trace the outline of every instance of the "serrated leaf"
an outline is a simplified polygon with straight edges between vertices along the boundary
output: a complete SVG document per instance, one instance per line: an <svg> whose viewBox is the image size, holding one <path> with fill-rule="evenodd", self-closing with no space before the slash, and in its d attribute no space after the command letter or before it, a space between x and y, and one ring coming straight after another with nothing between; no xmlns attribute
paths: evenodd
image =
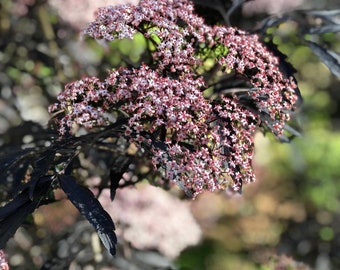
<svg viewBox="0 0 340 270"><path fill-rule="evenodd" d="M233 13L237 10L246 2L251 1L251 0L233 0L231 6L226 9L225 1L221 0L208 0L210 1L204 0L194 0L195 3L199 5L208 7L217 11L218 11L225 21L227 25L230 25L230 18Z"/></svg>
<svg viewBox="0 0 340 270"><path fill-rule="evenodd" d="M272 16L267 18L262 21L261 24L260 29L259 27L258 32L263 33L265 33L269 28L274 27L281 24L282 23L287 21L291 19L291 16L289 15L285 15L280 17Z"/></svg>
<svg viewBox="0 0 340 270"><path fill-rule="evenodd" d="M296 69L292 66L292 64L287 61L287 56L281 52L278 48L276 44L275 44L271 41L269 41L265 43L266 47L277 57L279 58L279 68L286 78L294 77L294 73L296 73Z"/></svg>
<svg viewBox="0 0 340 270"><path fill-rule="evenodd" d="M114 256L116 251L115 244L117 243L117 239L114 230L115 230L115 226L109 214L104 210L102 206L90 190L82 186L78 185L73 177L68 175L59 175L59 181L60 185L63 190L67 195L69 199L76 207L79 211L90 223L94 227L98 234L102 242L108 251Z"/></svg>
<svg viewBox="0 0 340 270"><path fill-rule="evenodd" d="M249 1L251 0L234 0L233 2L232 0L232 5L228 10L226 14L227 15L221 14L225 19L227 24L231 26L230 19L233 13L235 13L235 11L239 9L244 3Z"/></svg>
<svg viewBox="0 0 340 270"><path fill-rule="evenodd" d="M31 155L32 149L24 149L24 150L16 148L11 147L9 148L2 148L0 149L2 157L0 159L0 183L6 181L6 177L3 176L8 175L10 173L8 172L16 171L18 166L22 165L22 161L31 158Z"/></svg>
<svg viewBox="0 0 340 270"><path fill-rule="evenodd" d="M13 213L17 212L23 205L29 201L29 197L27 196L27 192L23 192L17 196L11 201L2 207L0 209L0 220L4 220L5 219Z"/></svg>
<svg viewBox="0 0 340 270"><path fill-rule="evenodd" d="M312 28L307 31L308 34L316 34L331 33L335 33L340 32L340 24L336 25L337 24L331 24L329 25L324 25L326 26Z"/></svg>
<svg viewBox="0 0 340 270"><path fill-rule="evenodd" d="M333 74L339 78L340 78L340 63L337 58L334 57L334 52L333 52L322 47L316 43L315 43L311 41L306 41L309 46L312 50L321 60L329 69Z"/></svg>
<svg viewBox="0 0 340 270"><path fill-rule="evenodd" d="M340 24L340 9L336 9L338 10L319 10L305 11L306 14L312 15L318 17L319 17L330 23L339 24Z"/></svg>
<svg viewBox="0 0 340 270"><path fill-rule="evenodd" d="M8 193L9 196L14 196L20 192L24 187L24 184L22 180L23 180L27 172L27 170L30 164L31 160L27 159L23 159L18 163L14 166L12 166L6 170L5 170L1 173L0 174L1 179L4 186L4 188Z"/></svg>
<svg viewBox="0 0 340 270"><path fill-rule="evenodd" d="M30 198L32 198L34 192L35 186L41 177L43 177L47 172L51 165L55 155L55 151L51 150L45 150L34 163L34 169L31 175L30 186L29 185L30 191Z"/></svg>
<svg viewBox="0 0 340 270"><path fill-rule="evenodd" d="M109 174L110 182L110 199L113 201L115 197L116 191L119 186L119 183L123 176L123 175L127 170L129 166L129 158L125 157L121 157L120 161L118 157L117 163L119 163L119 165L115 165L110 171L110 176Z"/></svg>
<svg viewBox="0 0 340 270"><path fill-rule="evenodd" d="M30 199L29 192L29 188L27 188L15 198L0 209L0 249L4 248L7 241L13 236L16 231L21 225L25 220L28 215L30 214L38 207L41 200L48 192L50 188L51 184L51 178L47 178L42 180L37 185L32 200Z"/></svg>
<svg viewBox="0 0 340 270"><path fill-rule="evenodd" d="M119 182L121 179L124 173L123 171L118 172L114 170L111 170L110 173L110 199L113 201L115 197L117 188L119 187Z"/></svg>
<svg viewBox="0 0 340 270"><path fill-rule="evenodd" d="M336 59L337 62L340 63L340 54L333 51L328 51L329 54L335 59Z"/></svg>
<svg viewBox="0 0 340 270"><path fill-rule="evenodd" d="M34 211L37 205L37 202L33 202L33 201L28 200L19 207L15 207L18 208L15 212L7 215L6 218L0 221L0 249L4 248L8 240L14 235L17 230L25 220L28 215Z"/></svg>
<svg viewBox="0 0 340 270"><path fill-rule="evenodd" d="M301 133L289 125L287 124L285 124L284 129L292 135L296 137L301 137Z"/></svg>

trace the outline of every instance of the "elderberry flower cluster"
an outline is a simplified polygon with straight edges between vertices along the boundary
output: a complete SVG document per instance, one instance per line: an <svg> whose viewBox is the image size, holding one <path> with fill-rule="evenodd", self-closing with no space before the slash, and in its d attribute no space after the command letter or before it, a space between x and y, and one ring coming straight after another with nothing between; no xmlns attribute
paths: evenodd
<svg viewBox="0 0 340 270"><path fill-rule="evenodd" d="M3 250L0 250L0 270L8 270L10 269L5 257L5 254Z"/></svg>
<svg viewBox="0 0 340 270"><path fill-rule="evenodd" d="M96 21L89 25L85 33L96 39L112 40L125 38L132 39L135 34L142 34L149 45L151 58L137 67L120 67L109 72L107 77L102 81L96 78L87 78L68 84L58 98L58 102L50 107L51 112L63 111L64 115L59 121L59 130L62 136L70 127L81 126L87 128L108 126L113 121L109 116L112 112L127 120L122 129L123 135L136 145L148 150L150 161L164 178L174 181L188 194L194 196L204 191L231 188L235 191L240 191L243 183L251 182L255 179L251 164L254 146L253 139L257 126L265 126L278 136L282 133L297 100L297 96L294 90L296 86L291 78L285 78L279 69L278 59L259 41L257 36L229 27L216 26L212 27L205 24L203 19L196 15L192 3L188 0L141 0L138 5L109 6L98 10ZM243 97L220 94L211 96L205 95L210 83L203 78L206 59L214 60L214 65L221 68L218 77L233 73L239 75L251 86Z"/></svg>
<svg viewBox="0 0 340 270"><path fill-rule="evenodd" d="M235 71L235 72L244 76L248 79L254 89L248 93L253 102L255 103L258 110L265 113L269 116L265 124L269 125L270 130L277 135L281 135L283 131L285 123L290 120L290 113L298 100L298 96L295 91L297 86L292 78L285 78L279 69L279 60L270 53L262 44L258 39L258 35L249 35L243 31L237 29L218 27L216 30L216 38L226 46L228 46L228 55L219 58L219 63L227 68Z"/></svg>

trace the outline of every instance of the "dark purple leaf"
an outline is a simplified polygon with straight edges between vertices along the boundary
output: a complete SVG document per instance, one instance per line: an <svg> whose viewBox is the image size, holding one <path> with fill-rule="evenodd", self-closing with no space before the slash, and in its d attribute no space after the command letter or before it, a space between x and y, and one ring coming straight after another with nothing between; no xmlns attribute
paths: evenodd
<svg viewBox="0 0 340 270"><path fill-rule="evenodd" d="M226 14L227 15L221 14L224 18L225 18L227 25L231 25L230 20L231 17L235 12L237 10L246 2L251 1L249 0L236 0L232 1L231 7L228 10Z"/></svg>
<svg viewBox="0 0 340 270"><path fill-rule="evenodd" d="M261 25L257 31L257 32L264 33L266 32L268 28L275 27L279 25L284 22L285 22L293 18L291 16L286 14L286 15L279 17L271 16L265 19L261 22Z"/></svg>
<svg viewBox="0 0 340 270"><path fill-rule="evenodd" d="M115 246L117 239L114 231L115 227L113 222L109 214L104 210L102 206L99 202L94 196L92 192L86 188L77 184L75 180L72 176L64 175L59 175L59 181L60 185L63 190L67 195L70 201L74 204L81 214L87 218L87 219L95 229L104 245L109 252L114 256L116 251Z"/></svg>
<svg viewBox="0 0 340 270"><path fill-rule="evenodd" d="M294 76L294 73L296 73L296 69L292 66L292 64L287 61L287 56L281 52L278 48L276 44L275 44L271 41L269 41L265 43L266 47L277 57L279 58L279 65L280 71L284 73L285 77L290 78L288 77Z"/></svg>
<svg viewBox="0 0 340 270"><path fill-rule="evenodd" d="M35 186L41 177L42 177L46 174L49 169L51 165L55 155L55 151L51 150L45 150L34 163L33 168L34 166L34 169L31 175L30 186L30 198L32 198L34 192Z"/></svg>
<svg viewBox="0 0 340 270"><path fill-rule="evenodd" d="M111 170L110 173L110 196L111 200L114 200L116 193L116 191L119 185L119 181L120 181L124 173L124 171L122 171L118 172L114 170Z"/></svg>
<svg viewBox="0 0 340 270"><path fill-rule="evenodd" d="M340 24L337 25L333 24L329 24L331 25L327 25L320 27L311 28L306 32L309 34L316 34L331 33L335 33L340 32Z"/></svg>
<svg viewBox="0 0 340 270"><path fill-rule="evenodd" d="M9 147L5 148L0 148L1 153L0 162L0 183L5 183L7 180L7 176L12 174L16 172L22 166L19 166L26 162L32 162L31 157L32 157L31 153L33 149L25 149L23 150L19 147Z"/></svg>
<svg viewBox="0 0 340 270"><path fill-rule="evenodd" d="M329 69L333 74L339 78L340 78L340 64L339 59L338 59L334 56L335 54L334 52L330 51L311 41L307 41L307 43L309 46L313 51L322 61Z"/></svg>
<svg viewBox="0 0 340 270"><path fill-rule="evenodd" d="M45 197L49 190L51 186L51 178L45 178L40 181L36 186L34 191L32 201L30 198L29 191L28 187L15 198L0 209L0 249L4 248L5 245L9 238L13 236L16 231L25 220L27 216L33 212L39 205L40 201Z"/></svg>
<svg viewBox="0 0 340 270"><path fill-rule="evenodd" d="M124 173L127 172L128 168L130 164L130 158L127 156L121 156L116 159L116 161L112 166L109 177L110 181L110 197L112 201L114 200L116 192L116 190L119 186L119 183L122 178Z"/></svg>
<svg viewBox="0 0 340 270"><path fill-rule="evenodd" d="M227 25L231 25L230 20L231 16L238 10L239 10L242 5L246 2L251 1L249 0L237 0L231 1L231 5L226 5L226 1L222 0L209 0L211 1L203 0L193 0L194 3L201 6L210 8L219 12L222 17Z"/></svg>
<svg viewBox="0 0 340 270"><path fill-rule="evenodd" d="M340 24L340 9L336 9L338 10L319 10L305 11L305 13L311 15L321 18L329 23L338 24Z"/></svg>

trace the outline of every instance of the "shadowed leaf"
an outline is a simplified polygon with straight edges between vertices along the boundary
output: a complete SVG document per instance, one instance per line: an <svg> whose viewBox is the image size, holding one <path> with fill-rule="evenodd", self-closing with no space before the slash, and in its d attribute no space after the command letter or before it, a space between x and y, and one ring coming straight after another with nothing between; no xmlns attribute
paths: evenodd
<svg viewBox="0 0 340 270"><path fill-rule="evenodd" d="M35 187L38 181L42 176L46 174L51 165L54 158L55 152L52 150L46 150L39 158L39 159L34 162L34 170L31 175L30 188L29 193L30 191L30 198L32 199Z"/></svg>
<svg viewBox="0 0 340 270"><path fill-rule="evenodd" d="M113 201L115 197L116 191L116 190L119 186L119 182L123 176L123 175L126 171L128 169L129 165L128 159L124 159L123 161L122 159L121 166L118 168L112 168L110 171L110 199Z"/></svg>
<svg viewBox="0 0 340 270"><path fill-rule="evenodd" d="M0 209L0 249L4 248L5 245L9 238L13 236L16 231L25 220L27 216L33 212L39 205L41 200L45 197L49 190L51 186L51 181L50 176L38 182L34 190L32 201L30 198L30 192L28 187L21 193L11 201L1 208Z"/></svg>
<svg viewBox="0 0 340 270"><path fill-rule="evenodd" d="M74 204L81 214L87 218L87 219L95 229L104 245L109 252L113 255L115 255L116 250L114 245L118 242L114 231L115 227L113 222L110 216L103 208L99 202L94 196L92 192L86 188L78 185L73 177L66 175L59 175L59 181L60 185L63 190L67 195L70 201Z"/></svg>

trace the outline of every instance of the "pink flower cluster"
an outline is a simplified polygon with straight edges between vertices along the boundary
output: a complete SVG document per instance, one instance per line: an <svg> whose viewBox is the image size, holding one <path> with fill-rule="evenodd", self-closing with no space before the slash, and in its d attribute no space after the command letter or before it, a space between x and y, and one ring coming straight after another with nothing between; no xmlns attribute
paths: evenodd
<svg viewBox="0 0 340 270"><path fill-rule="evenodd" d="M278 58L274 57L263 45L259 40L257 35L250 35L238 29L221 27L216 29L216 38L226 46L228 46L228 54L219 59L219 63L229 69L232 70L248 79L254 89L248 93L256 105L259 112L263 112L269 115L270 119L266 124L269 125L270 130L276 135L281 135L283 131L285 123L290 120L290 114L299 97L294 93L297 86L292 78L287 78L280 72Z"/></svg>
<svg viewBox="0 0 340 270"><path fill-rule="evenodd" d="M5 257L5 254L3 250L0 250L0 270L8 270L10 269Z"/></svg>
<svg viewBox="0 0 340 270"><path fill-rule="evenodd" d="M96 21L91 23L84 32L92 37L96 39L103 39L109 41L116 39L132 38L135 33L142 33L154 46L153 59L158 72L165 70L170 73L187 72L191 72L193 68L201 62L199 55L197 55L197 47L198 43L212 45L213 41L213 34L212 30L209 26L205 25L204 20L193 13L193 6L188 0L182 1L163 0L161 1L143 0L137 5L130 4L104 7L98 10Z"/></svg>
<svg viewBox="0 0 340 270"><path fill-rule="evenodd" d="M133 38L135 33L142 34L150 44L151 59L137 68L121 67L110 72L104 81L94 78L86 78L67 85L64 91L58 97L59 102L50 107L51 112L64 111L64 117L59 120L61 135L74 125L88 128L106 126L115 121L115 117L109 117L112 112L127 119L127 123L123 128L122 134L135 144L149 150L151 162L164 178L174 181L188 194L195 196L204 191L231 188L235 191L240 191L244 182L250 182L255 180L251 164L254 149L253 138L257 125L266 125L276 136L281 134L297 99L294 89L296 86L292 79L284 78L278 67L278 60L259 41L257 35L251 35L237 29L218 26L212 27L205 24L203 19L195 15L191 2L187 0L141 0L138 6L130 5L112 6L99 9L96 21L90 24L84 32L94 38L110 41L116 39ZM248 99L253 106L249 107L242 103L237 96L220 95L215 98L208 97L205 93L210 83L204 80L205 60L209 58L215 61L215 66L221 66L221 72L238 74L253 87L246 93ZM267 115L268 119L263 121L263 114Z"/></svg>
<svg viewBox="0 0 340 270"><path fill-rule="evenodd" d="M58 97L59 102L52 105L48 108L52 112L60 110L65 111L65 115L59 122L60 127L59 132L63 135L67 131L66 127L72 127L73 124L81 125L88 129L89 129L95 126L103 126L108 123L107 119L104 112L108 112L113 103L113 93L109 92L105 83L102 83L97 77L89 77L66 85L65 89Z"/></svg>
<svg viewBox="0 0 340 270"><path fill-rule="evenodd" d="M105 209L119 225L116 232L120 240L123 239L134 247L141 250L150 249L157 249L164 255L170 258L174 258L178 256L182 250L191 245L195 245L199 242L202 233L190 210L190 202L181 200L167 192L159 188L144 184L140 184L135 187L129 187L118 190L114 204L111 203L109 190L105 190L99 195L99 200ZM181 224L180 228L177 224Z"/></svg>

